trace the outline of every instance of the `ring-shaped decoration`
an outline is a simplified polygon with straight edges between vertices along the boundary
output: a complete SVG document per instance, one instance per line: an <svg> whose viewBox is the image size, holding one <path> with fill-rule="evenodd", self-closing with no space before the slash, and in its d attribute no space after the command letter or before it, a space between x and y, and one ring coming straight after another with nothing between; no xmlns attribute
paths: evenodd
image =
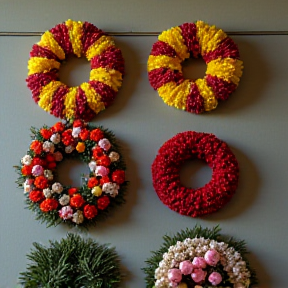
<svg viewBox="0 0 288 288"><path fill-rule="evenodd" d="M28 152L21 160L21 165L15 167L19 175L18 182L19 188L24 189L27 207L36 213L36 219L47 223L47 226L56 225L63 222L73 225L87 226L95 223L108 215L111 209L124 202L124 196L127 184L125 177L125 171L126 169L124 161L113 133L101 127L95 127L80 120L76 120L72 123L67 123L57 122L54 126L50 127L45 126L41 129L31 128L32 136L32 140ZM90 172L82 177L84 184L80 187L71 187L65 186L57 181L57 164L69 156L88 164Z"/></svg>
<svg viewBox="0 0 288 288"><path fill-rule="evenodd" d="M185 23L179 26L174 27L160 34L156 43L154 43L148 60L148 75L151 86L155 89L166 104L189 112L198 114L206 111L210 111L216 108L219 101L226 100L229 96L237 87L242 73L243 63L239 58L239 51L234 41L230 38L221 30L214 26L210 26L202 21L198 21L194 23ZM206 76L202 79L192 80L183 78L181 62L191 57L198 58L198 55L202 57L207 65Z"/></svg>
<svg viewBox="0 0 288 288"><path fill-rule="evenodd" d="M25 271L20 273L19 281L22 287L51 287L66 288L71 287L75 288L88 287L95 288L99 287L104 288L118 288L124 277L120 265L120 260L114 247L110 247L106 244L100 244L91 238L86 239L82 239L79 235L68 233L67 237L58 241L49 241L49 247L36 242L33 243L33 248L27 256L29 262Z"/></svg>
<svg viewBox="0 0 288 288"><path fill-rule="evenodd" d="M122 55L121 50L115 46L113 39L91 23L78 21L67 20L66 22L57 25L42 35L40 42L33 45L28 63L28 78L26 79L27 85L32 92L33 99L44 110L57 117L68 119L81 119L89 121L97 114L108 107L113 101L118 91L122 84L122 79L124 72L124 61ZM89 81L82 84L76 87L69 87L59 80L58 73L62 62L74 56L79 57L85 56L91 64L91 68Z"/></svg>
<svg viewBox="0 0 288 288"><path fill-rule="evenodd" d="M192 131L188 131L177 134L162 145L152 165L152 176L154 188L160 200L171 209L183 215L194 217L209 214L215 212L221 208L231 199L235 192L238 185L239 173L239 168L237 160L235 156L226 143L218 139L214 134L202 133ZM180 181L180 173L181 165L187 161L194 159L200 159L205 161L212 170L212 179L202 187L194 189L183 186Z"/></svg>
<svg viewBox="0 0 288 288"><path fill-rule="evenodd" d="M197 225L192 229L188 229L182 230L176 234L171 236L166 235L163 237L164 241L158 251L152 251L152 256L146 261L147 267L143 268L146 275L146 288L152 288L211 288L225 288L249 288L254 286L258 281L255 271L251 268L247 256L248 252L244 241L237 241L231 237L228 237L220 234L220 228L217 226L210 229Z"/></svg>

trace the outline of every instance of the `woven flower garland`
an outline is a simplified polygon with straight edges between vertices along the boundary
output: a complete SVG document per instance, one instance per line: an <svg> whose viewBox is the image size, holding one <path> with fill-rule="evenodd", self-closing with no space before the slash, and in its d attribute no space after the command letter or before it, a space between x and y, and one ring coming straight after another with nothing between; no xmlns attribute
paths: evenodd
<svg viewBox="0 0 288 288"><path fill-rule="evenodd" d="M125 177L125 164L113 133L100 127L94 127L80 120L75 120L74 122L65 124L58 122L52 127L45 126L39 129L32 128L32 140L28 152L21 160L21 165L16 167L19 177L17 183L24 191L28 208L36 212L37 218L43 222L47 222L48 226L56 225L62 222L75 225L86 225L93 224L108 214L111 208L120 204L124 201L124 194L127 184ZM68 187L63 185L57 181L57 164L68 157L73 157L82 161L88 164L90 172L86 177L82 187Z"/></svg>
<svg viewBox="0 0 288 288"><path fill-rule="evenodd" d="M97 114L108 107L113 101L118 91L122 84L122 79L124 72L124 61L120 49L116 47L112 38L90 23L86 22L68 20L65 22L57 25L53 28L43 34L40 41L32 47L28 64L28 78L26 79L27 85L31 90L34 101L44 110L57 117L68 119L81 119L89 121ZM76 87L69 87L58 79L58 72L62 63L73 56L80 57L85 56L91 64L90 80Z"/></svg>
<svg viewBox="0 0 288 288"><path fill-rule="evenodd" d="M41 287L54 288L52 287L65 288L79 288L84 287L99 288L114 288L119 287L123 277L120 267L120 260L114 248L110 248L108 245L99 243L90 238L86 240L75 234L68 234L66 238L59 241L49 241L51 246L47 247L38 243L33 243L34 247L27 256L29 263L25 272L20 273L19 281L25 287L37 288Z"/></svg>
<svg viewBox="0 0 288 288"><path fill-rule="evenodd" d="M196 226L192 229L183 230L171 237L164 235L164 242L158 251L153 251L153 256L146 261L147 267L143 269L146 274L146 288L168 288L172 287L179 288L247 288L257 284L257 280L255 272L251 269L246 257L247 252L244 241L237 241L232 238L225 237L219 233L220 229L218 226L211 229Z"/></svg>
<svg viewBox="0 0 288 288"><path fill-rule="evenodd" d="M202 21L198 21L194 23L186 23L163 32L159 35L158 40L153 46L148 61L149 80L152 87L157 90L159 95L166 104L189 112L197 114L215 109L220 101L226 100L229 96L237 87L242 74L243 64L239 57L239 51L235 43L221 30L214 26L210 26ZM194 81L183 77L181 63L186 59L192 57L196 58L200 55L207 65L206 76L202 79L198 79Z"/></svg>
<svg viewBox="0 0 288 288"><path fill-rule="evenodd" d="M239 169L237 159L226 143L222 141L212 134L195 132L196 131L188 131L177 134L162 145L152 165L152 176L154 188L160 200L171 209L183 215L194 217L212 213L223 207L233 196L238 185L239 173ZM202 187L194 189L183 186L180 181L180 173L181 165L187 160L200 159L205 161L212 170L212 179Z"/></svg>

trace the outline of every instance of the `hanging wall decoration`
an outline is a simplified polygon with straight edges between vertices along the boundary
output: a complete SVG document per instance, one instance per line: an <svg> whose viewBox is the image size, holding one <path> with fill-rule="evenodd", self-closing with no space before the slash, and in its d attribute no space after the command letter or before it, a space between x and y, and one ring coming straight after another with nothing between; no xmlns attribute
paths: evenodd
<svg viewBox="0 0 288 288"><path fill-rule="evenodd" d="M50 288L54 287L63 288L71 287L76 288L87 287L118 288L123 278L120 266L120 261L115 249L105 244L100 244L90 238L84 239L77 235L73 234L68 234L66 238L59 241L50 241L50 246L46 247L38 243L33 243L34 247L27 256L29 260L26 271L21 273L19 278L20 284L24 287L45 287Z"/></svg>
<svg viewBox="0 0 288 288"><path fill-rule="evenodd" d="M28 64L28 77L26 80L27 84L31 91L34 101L44 110L57 117L68 119L81 119L89 121L97 114L108 107L113 101L118 91L122 84L122 79L124 72L124 60L120 49L116 47L112 38L90 23L86 22L67 20L66 22L57 25L53 28L43 34L40 41L32 47ZM76 87L69 87L60 81L58 76L58 72L62 63L69 60L72 56L80 57L84 56L91 64L90 80L84 83Z"/></svg>
<svg viewBox="0 0 288 288"><path fill-rule="evenodd" d="M197 114L215 109L220 101L226 100L237 87L242 74L243 64L239 57L239 51L236 45L232 39L228 37L226 33L214 26L210 26L202 21L198 21L194 23L186 23L163 32L159 35L158 40L153 46L148 61L149 80L152 87L157 90L159 95L167 105L175 107L182 110ZM202 79L192 80L184 78L182 71L182 62L191 57L197 58L201 56L207 65L206 76Z"/></svg>
<svg viewBox="0 0 288 288"><path fill-rule="evenodd" d="M164 242L158 251L153 251L151 256L146 262L147 266L143 269L146 275L146 288L208 288L247 288L257 284L257 280L255 272L250 268L250 264L246 258L247 252L246 246L244 241L237 241L232 238L228 238L220 234L220 229L218 226L211 229L196 226L192 229L183 230L171 237L167 235L163 236Z"/></svg>
<svg viewBox="0 0 288 288"><path fill-rule="evenodd" d="M62 222L74 225L88 226L107 216L111 209L124 202L124 194L127 184L125 177L125 164L115 137L113 133L101 127L95 127L80 120L76 120L65 124L58 122L52 127L43 126L41 129L31 128L32 134L32 141L26 155L22 157L20 166L15 166L19 175L17 182L20 188L24 189L27 207L36 213L36 218L47 223L48 226L56 225ZM90 174L84 177L84 182L82 187L71 187L65 186L57 181L57 164L69 157L78 159L85 163L89 166Z"/></svg>
<svg viewBox="0 0 288 288"><path fill-rule="evenodd" d="M152 165L152 176L154 188L160 200L171 209L183 215L194 217L200 216L212 213L217 211L221 208L231 199L235 192L238 185L239 173L239 169L237 159L226 143L222 141L212 134L195 132L196 131L187 131L176 135L164 143L160 149ZM199 159L205 161L212 170L212 178L209 183L199 188L189 188L182 185L180 181L180 174L181 164L182 166L187 160Z"/></svg>

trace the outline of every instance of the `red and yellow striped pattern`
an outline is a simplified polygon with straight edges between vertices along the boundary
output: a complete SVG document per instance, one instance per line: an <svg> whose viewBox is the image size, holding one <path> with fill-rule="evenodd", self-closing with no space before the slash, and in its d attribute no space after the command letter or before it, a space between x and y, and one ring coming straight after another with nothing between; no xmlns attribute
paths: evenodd
<svg viewBox="0 0 288 288"><path fill-rule="evenodd" d="M239 51L235 43L221 30L214 26L210 26L202 21L198 21L194 23L186 23L163 32L159 35L158 40L153 46L149 57L147 66L149 79L151 85L158 93L165 103L176 108L199 114L205 111L210 111L216 108L219 101L226 100L237 87L239 83L243 67L243 63L239 58ZM207 65L206 76L202 79L198 79L194 81L189 79L184 80L181 63L191 56L196 58L200 55L204 60Z"/></svg>
<svg viewBox="0 0 288 288"><path fill-rule="evenodd" d="M28 64L28 78L26 79L27 85L32 92L33 99L41 108L57 117L68 119L82 119L89 122L94 116L109 106L113 101L122 84L124 72L124 60L120 49L116 47L113 39L92 24L87 22L73 21L69 19L65 22L57 25L53 28L43 34L40 41L32 47ZM58 73L62 61L72 56L77 57L85 56L91 63L90 80L76 87L69 87L58 79Z"/></svg>

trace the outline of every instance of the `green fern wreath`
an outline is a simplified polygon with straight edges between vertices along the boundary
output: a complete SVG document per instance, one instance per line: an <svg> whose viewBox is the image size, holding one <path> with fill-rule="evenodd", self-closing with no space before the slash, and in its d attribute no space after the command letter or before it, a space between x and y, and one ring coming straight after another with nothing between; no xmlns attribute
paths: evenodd
<svg viewBox="0 0 288 288"><path fill-rule="evenodd" d="M77 235L69 233L66 239L62 239L60 242L54 241L50 241L50 247L46 247L38 243L33 243L34 249L27 256L30 262L27 266L27 271L20 273L19 281L21 285L26 288L37 288L41 287L50 288L78 288L82 287L91 288L114 288L118 287L123 276L120 270L120 262L114 248L109 248L106 244L101 245L94 241L90 238L85 240Z"/></svg>
<svg viewBox="0 0 288 288"><path fill-rule="evenodd" d="M174 236L170 237L167 235L163 236L164 242L158 251L152 252L152 256L146 261L147 266L143 269L146 275L146 288L168 288L172 287L179 288L214 288L218 287L227 288L247 288L257 284L257 280L255 272L251 269L246 257L247 252L244 241L237 241L232 238L228 238L220 235L220 228L217 226L211 229L205 228L197 225L192 229L182 230ZM211 255L217 258L215 262L211 262Z"/></svg>

